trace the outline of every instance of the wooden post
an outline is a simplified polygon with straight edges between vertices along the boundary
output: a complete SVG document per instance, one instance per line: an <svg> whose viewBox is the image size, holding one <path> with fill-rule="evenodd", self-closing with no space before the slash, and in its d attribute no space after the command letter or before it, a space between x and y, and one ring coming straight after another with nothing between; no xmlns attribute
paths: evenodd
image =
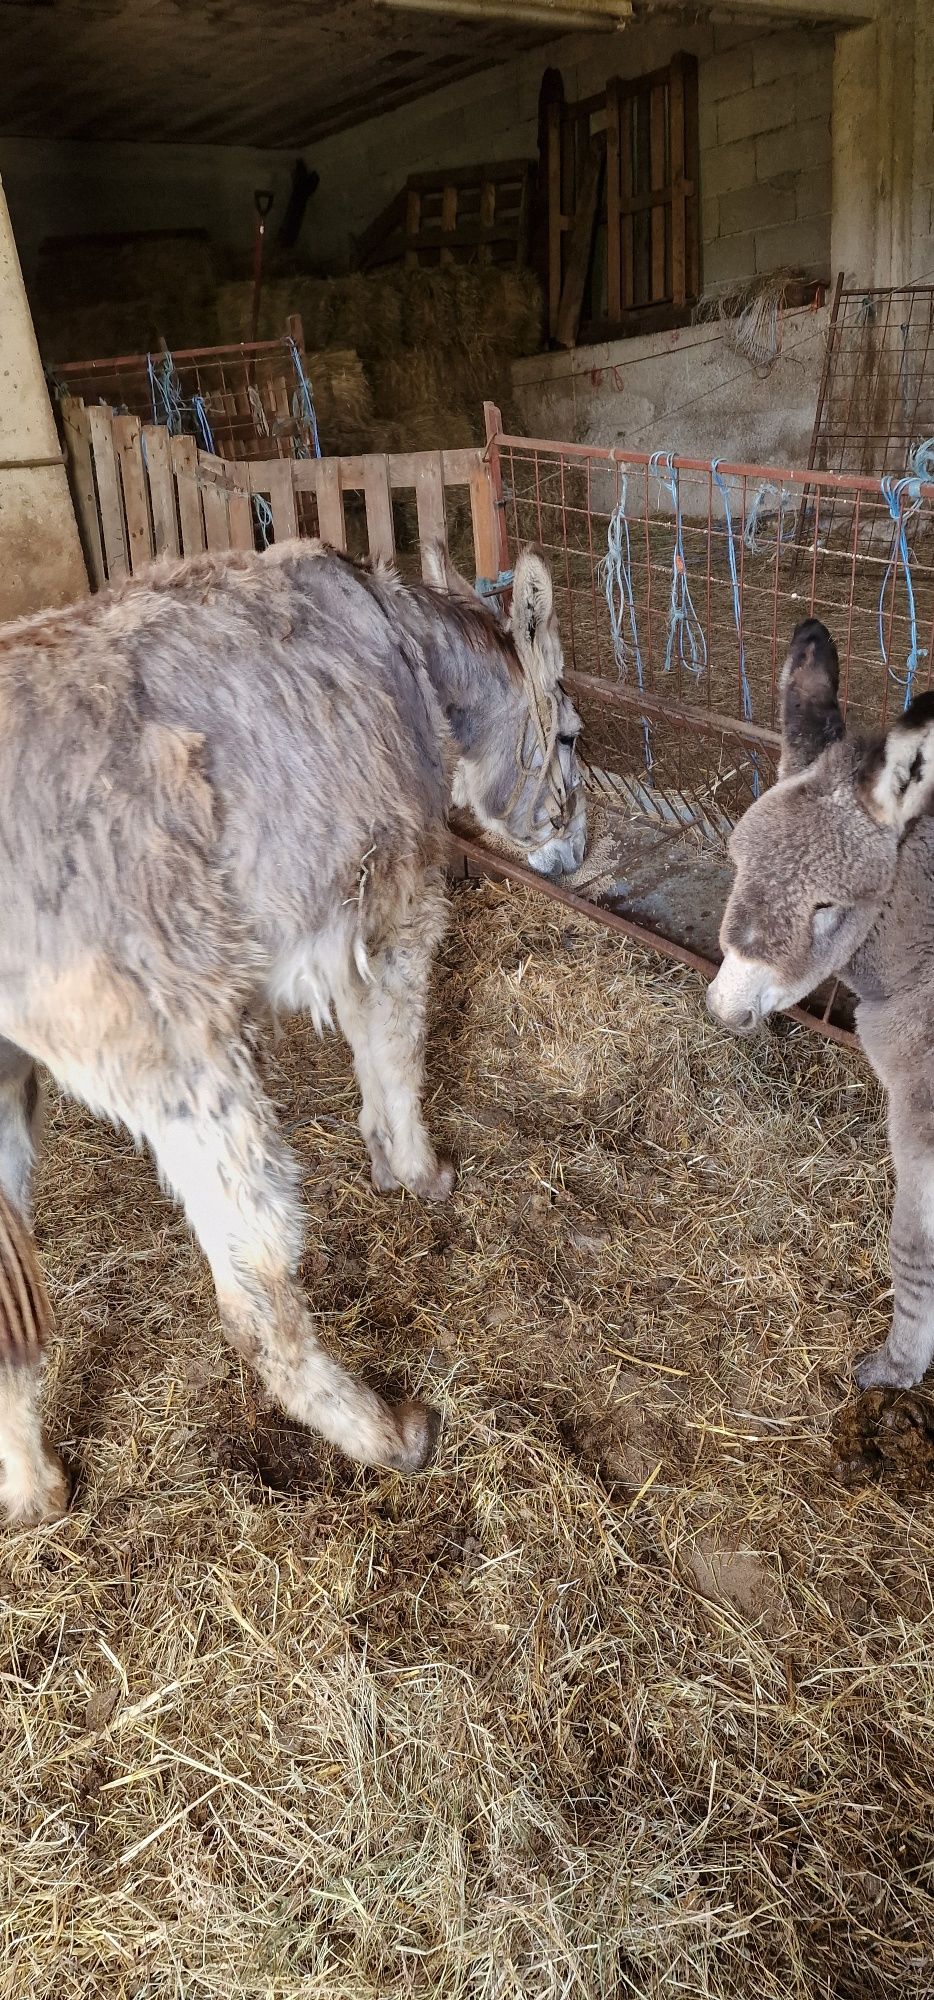
<svg viewBox="0 0 934 2000"><path fill-rule="evenodd" d="M489 470L494 511L494 539L497 565L494 575L504 574L509 569L509 545L499 446L497 441L503 430L503 420L499 408L491 402L485 401L483 407L486 442L486 460Z"/></svg>
<svg viewBox="0 0 934 2000"><path fill-rule="evenodd" d="M546 80L551 79L551 85L545 106L545 174L547 190L547 220L548 242L547 271L547 320L549 337L553 339L556 331L562 284L562 237L564 226L562 199L562 130L564 118L564 94L563 83L559 72L548 72Z"/></svg>
<svg viewBox="0 0 934 2000"><path fill-rule="evenodd" d="M394 530L388 461L385 455L373 454L364 456L364 492L370 557L375 561L392 562L395 553Z"/></svg>
<svg viewBox="0 0 934 2000"><path fill-rule="evenodd" d="M128 559L132 574L136 575L154 556L154 543L142 454L142 430L139 418L132 415L114 417L113 426L115 449L120 470L126 523Z"/></svg>
<svg viewBox="0 0 934 2000"><path fill-rule="evenodd" d="M665 187L665 102L663 85L654 85L650 92L650 186L654 195ZM655 303L666 298L665 205L659 200L653 200L650 213L651 271L650 303Z"/></svg>
<svg viewBox="0 0 934 2000"><path fill-rule="evenodd" d="M669 92L669 141L671 197L671 296L675 306L683 306L687 298L687 250L685 160L685 98L683 58L675 57L671 65Z"/></svg>
<svg viewBox="0 0 934 2000"><path fill-rule="evenodd" d="M590 144L582 177L579 200L570 236L566 276L562 290L555 334L558 346L572 348L577 340L592 249L602 161L599 143L595 140Z"/></svg>
<svg viewBox="0 0 934 2000"><path fill-rule="evenodd" d="M606 88L606 201L607 223L607 304L608 319L614 324L619 322L621 315L621 244L620 189L621 103L619 79L612 79Z"/></svg>
<svg viewBox="0 0 934 2000"><path fill-rule="evenodd" d="M66 396L60 405L65 434L70 486L83 549L93 587L100 590L106 582L106 571L91 459L90 434L87 411L80 400Z"/></svg>
<svg viewBox="0 0 934 2000"><path fill-rule="evenodd" d="M415 472L417 517L422 574L426 580L431 580L428 550L433 546L447 547L444 475L442 454L438 452L420 456Z"/></svg>
<svg viewBox="0 0 934 2000"><path fill-rule="evenodd" d="M157 557L164 555L179 556L180 544L176 494L169 451L169 437L164 427L156 425L145 425L143 434L154 536L154 552Z"/></svg>
<svg viewBox="0 0 934 2000"><path fill-rule="evenodd" d="M103 545L109 581L126 575L129 568L121 490L116 461L111 412L102 405L89 406L87 413L100 512Z"/></svg>

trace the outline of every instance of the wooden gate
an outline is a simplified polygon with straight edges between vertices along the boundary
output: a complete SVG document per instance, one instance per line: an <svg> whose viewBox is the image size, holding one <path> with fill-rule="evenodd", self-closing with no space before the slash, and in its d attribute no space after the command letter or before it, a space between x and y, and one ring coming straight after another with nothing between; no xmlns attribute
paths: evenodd
<svg viewBox="0 0 934 2000"><path fill-rule="evenodd" d="M396 516L400 500L407 501L422 573L427 574L427 550L434 543L447 541L452 496L468 503L476 577L494 580L500 572L501 522L486 454L481 448L314 459L228 460L198 449L195 440L97 405L65 399L61 407L70 480L91 583L95 589L139 571L162 555L192 555L207 550L252 549L299 535L319 536L334 547L389 561L397 556ZM498 412L490 411L489 425L498 428Z"/></svg>

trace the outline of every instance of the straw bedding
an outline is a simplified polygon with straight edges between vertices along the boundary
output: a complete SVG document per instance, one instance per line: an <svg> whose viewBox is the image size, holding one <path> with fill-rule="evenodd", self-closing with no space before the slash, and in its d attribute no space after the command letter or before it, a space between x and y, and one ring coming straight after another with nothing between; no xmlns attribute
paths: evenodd
<svg viewBox="0 0 934 2000"><path fill-rule="evenodd" d="M865 1999L934 1989L931 1504L892 1490L892 1442L873 1464L833 1442L852 1355L884 1333L888 1178L880 1096L861 1062L786 1026L754 1046L733 1043L704 1018L700 984L522 891L462 887L436 982L430 1061L432 1126L460 1160L459 1191L443 1212L372 1194L357 1133L347 1052L297 1023L267 1053L268 1078L305 1164L311 1221L306 1280L342 1352L374 1380L422 1389L444 1408L438 1466L418 1482L357 1470L270 1414L220 1340L206 1271L144 1159L75 1109L56 1109L39 1205L39 1235L61 1328L48 1395L53 1426L79 1476L75 1512L59 1526L1 1541L3 1999L260 1995L265 2000L530 2000L658 1996ZM879 1432L923 1434L924 1401L901 1398L875 1413Z"/></svg>

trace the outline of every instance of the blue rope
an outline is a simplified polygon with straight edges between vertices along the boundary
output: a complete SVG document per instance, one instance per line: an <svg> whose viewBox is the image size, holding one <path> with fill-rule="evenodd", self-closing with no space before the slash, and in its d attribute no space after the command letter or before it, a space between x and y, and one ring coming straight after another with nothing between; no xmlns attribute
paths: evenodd
<svg viewBox="0 0 934 2000"><path fill-rule="evenodd" d="M793 538L796 516L794 505L785 489L766 482L757 489L747 514L743 535L744 544L751 554L759 553L759 523L766 499L770 496L776 496L778 500L778 537L780 547Z"/></svg>
<svg viewBox="0 0 934 2000"><path fill-rule="evenodd" d="M191 407L194 415L196 424L206 451L213 455L215 451L215 445L203 397L199 394L195 394L192 399Z"/></svg>
<svg viewBox="0 0 934 2000"><path fill-rule="evenodd" d="M934 482L934 438L928 438L917 445L911 455L910 462L910 469L915 478L925 483Z"/></svg>
<svg viewBox="0 0 934 2000"><path fill-rule="evenodd" d="M514 574L512 570L499 572L494 580L477 576L474 587L479 597L500 597L513 583Z"/></svg>
<svg viewBox="0 0 934 2000"><path fill-rule="evenodd" d="M604 587L611 625L616 663L622 679L626 677L628 665L627 646L631 643L637 686L644 691L644 670L638 634L633 585L630 529L626 512L627 480L622 476L619 500L608 525L606 557L602 566ZM648 718L642 717L642 725L646 771L651 773L653 763ZM624 619L629 622L629 642L624 633Z"/></svg>
<svg viewBox="0 0 934 2000"><path fill-rule="evenodd" d="M322 454L312 393L296 342L290 338L289 349L297 381L297 387L292 400L293 415L311 432L314 458L321 458Z"/></svg>
<svg viewBox="0 0 934 2000"><path fill-rule="evenodd" d="M878 625L880 650L891 679L905 691L904 708L908 707L912 698L914 677L921 660L926 657L927 649L919 647L915 598L906 531L907 522L921 505L920 480L906 477L897 479L887 475L880 480L881 492L888 506L893 524L892 548L880 591L878 614ZM890 666L885 640L884 621L885 601L890 585L894 588L900 559L904 572L910 631L910 644L903 676ZM905 500L911 502L907 509L902 505Z"/></svg>
<svg viewBox="0 0 934 2000"><path fill-rule="evenodd" d="M650 460L649 470L667 490L671 500L674 517L674 542L668 635L664 671L670 673L677 643L679 664L698 682L707 668L707 644L693 602L688 582L684 550L679 478L674 469L672 453L655 453Z"/></svg>
<svg viewBox="0 0 934 2000"><path fill-rule="evenodd" d="M264 550L270 546L271 532L273 528L273 517L271 507L262 494L253 494L253 509L262 544Z"/></svg>
<svg viewBox="0 0 934 2000"><path fill-rule="evenodd" d="M170 435L182 434L184 406L170 351L165 350L158 370L154 369L151 355L147 355L147 362L153 408L154 422L163 422Z"/></svg>
<svg viewBox="0 0 934 2000"><path fill-rule="evenodd" d="M711 462L711 470L714 481L723 499L727 539L727 548L732 590L734 619L739 645L739 660L743 717L749 722L752 718L752 702L748 679L743 632L741 599L730 500L726 482L719 468L721 461L715 458ZM753 767L753 795L756 799L760 795L761 781L757 757L753 751L751 760Z"/></svg>

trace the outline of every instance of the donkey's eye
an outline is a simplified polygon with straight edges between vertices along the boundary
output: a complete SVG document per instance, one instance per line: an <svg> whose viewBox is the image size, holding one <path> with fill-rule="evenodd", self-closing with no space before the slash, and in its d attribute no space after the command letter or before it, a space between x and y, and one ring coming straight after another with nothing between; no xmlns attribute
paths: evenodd
<svg viewBox="0 0 934 2000"><path fill-rule="evenodd" d="M577 739L576 735L560 735L557 740L559 745L571 749L575 746Z"/></svg>

